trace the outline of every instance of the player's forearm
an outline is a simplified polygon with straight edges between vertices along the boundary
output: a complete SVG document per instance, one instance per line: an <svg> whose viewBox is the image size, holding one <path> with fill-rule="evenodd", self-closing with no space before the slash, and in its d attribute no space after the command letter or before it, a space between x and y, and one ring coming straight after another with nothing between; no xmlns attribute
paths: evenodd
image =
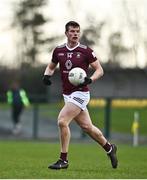
<svg viewBox="0 0 147 180"><path fill-rule="evenodd" d="M103 67L101 67L97 69L90 78L91 78L92 81L96 81L98 79L102 76L103 76L104 72L102 68Z"/></svg>
<svg viewBox="0 0 147 180"><path fill-rule="evenodd" d="M49 64L46 68L44 74L45 75L53 76L52 75L54 74L55 68L56 67L51 67L53 66Z"/></svg>

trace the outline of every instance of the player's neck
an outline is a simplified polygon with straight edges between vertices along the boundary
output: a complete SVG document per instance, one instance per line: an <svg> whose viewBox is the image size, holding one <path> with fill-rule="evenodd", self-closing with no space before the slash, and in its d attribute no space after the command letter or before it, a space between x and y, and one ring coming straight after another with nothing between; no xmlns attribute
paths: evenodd
<svg viewBox="0 0 147 180"><path fill-rule="evenodd" d="M73 43L75 42L67 42L67 46L70 48L73 48L78 46L79 44L79 42Z"/></svg>

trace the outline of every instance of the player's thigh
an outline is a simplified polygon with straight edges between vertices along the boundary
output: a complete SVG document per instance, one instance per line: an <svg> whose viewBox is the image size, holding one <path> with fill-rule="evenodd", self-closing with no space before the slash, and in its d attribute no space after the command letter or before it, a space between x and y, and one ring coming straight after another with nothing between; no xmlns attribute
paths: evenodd
<svg viewBox="0 0 147 180"><path fill-rule="evenodd" d="M80 114L79 114L74 118L75 120L78 124L78 126L79 124L81 128L83 128L92 127L92 123L88 110L87 109L85 110L80 112Z"/></svg>
<svg viewBox="0 0 147 180"><path fill-rule="evenodd" d="M61 110L58 117L58 121L63 121L68 123L69 122L77 116L81 111L81 109L76 105L70 102L67 102Z"/></svg>

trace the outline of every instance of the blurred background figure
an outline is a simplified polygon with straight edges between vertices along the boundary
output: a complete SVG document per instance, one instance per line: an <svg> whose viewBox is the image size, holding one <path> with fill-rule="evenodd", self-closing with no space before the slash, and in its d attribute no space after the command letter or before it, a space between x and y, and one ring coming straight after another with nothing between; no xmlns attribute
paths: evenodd
<svg viewBox="0 0 147 180"><path fill-rule="evenodd" d="M20 88L19 83L17 82L13 82L10 87L10 88L7 92L7 101L9 105L10 103L11 107L11 116L13 124L12 134L13 133L15 135L19 134L21 132L22 124L21 126L21 121L20 117L23 111L24 107L30 106L29 105L30 103L26 93L24 89Z"/></svg>

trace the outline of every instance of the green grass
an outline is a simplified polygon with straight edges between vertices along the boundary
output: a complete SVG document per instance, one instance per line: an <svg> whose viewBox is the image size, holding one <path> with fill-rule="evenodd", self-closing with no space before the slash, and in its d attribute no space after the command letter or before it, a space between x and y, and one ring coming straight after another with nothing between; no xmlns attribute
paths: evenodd
<svg viewBox="0 0 147 180"><path fill-rule="evenodd" d="M27 179L31 178L36 179L79 179L83 178L86 179L109 179L107 178L116 179L126 179L124 178L136 179L147 178L147 156L146 154L147 150L147 146L134 147L127 145L118 144L118 153L119 165L118 169L112 169L109 161L104 152L102 148L95 143L84 144L80 143L71 143L69 153L69 157L70 165L67 170L50 170L47 168L48 164L53 162L58 159L59 149L59 144L54 143L38 142L30 142L8 141L0 141L0 179L7 179L11 178L16 179Z"/></svg>

